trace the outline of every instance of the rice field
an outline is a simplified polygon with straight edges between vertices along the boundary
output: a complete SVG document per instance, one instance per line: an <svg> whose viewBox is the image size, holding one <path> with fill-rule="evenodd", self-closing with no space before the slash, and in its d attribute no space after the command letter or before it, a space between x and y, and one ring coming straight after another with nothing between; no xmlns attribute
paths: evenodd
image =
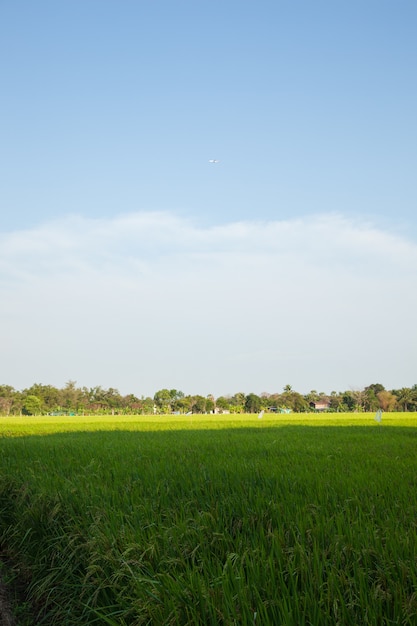
<svg viewBox="0 0 417 626"><path fill-rule="evenodd" d="M25 579L36 613L35 624L136 626L143 625L311 626L332 625L413 625L417 623L417 414L385 414L381 426L368 414L325 415L206 416L0 418L0 540L2 549Z"/></svg>

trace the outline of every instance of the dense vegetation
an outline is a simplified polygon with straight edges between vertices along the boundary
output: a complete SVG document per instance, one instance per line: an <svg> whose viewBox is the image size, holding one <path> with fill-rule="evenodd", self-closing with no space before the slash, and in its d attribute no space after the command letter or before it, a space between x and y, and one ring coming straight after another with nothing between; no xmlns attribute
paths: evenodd
<svg viewBox="0 0 417 626"><path fill-rule="evenodd" d="M116 388L105 389L99 386L91 388L83 387L79 389L74 381L70 381L61 389L50 385L34 384L29 388L19 391L8 385L0 385L0 415L89 414L148 414L225 413L256 413L261 410L303 412L322 410L333 412L366 411L417 411L417 385L389 391L381 384L372 384L362 390L334 391L329 395L313 390L304 395L294 391L290 385L285 386L282 393L264 393L260 395L239 393L225 397L187 395L175 389L162 389L156 392L153 397L138 397L133 393L122 396Z"/></svg>
<svg viewBox="0 0 417 626"><path fill-rule="evenodd" d="M30 598L38 608L33 623L74 625L82 624L194 626L203 625L285 626L355 624L415 624L417 619L417 499L415 461L417 415L391 414L378 426L372 414L331 416L240 416L163 418L156 416L121 420L94 418L4 418L1 423L0 492L0 542L14 563L27 577Z"/></svg>

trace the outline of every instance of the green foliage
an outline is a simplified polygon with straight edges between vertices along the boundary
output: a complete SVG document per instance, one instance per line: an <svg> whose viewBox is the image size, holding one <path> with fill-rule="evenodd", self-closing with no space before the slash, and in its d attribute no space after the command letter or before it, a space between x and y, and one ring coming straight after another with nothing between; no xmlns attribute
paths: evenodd
<svg viewBox="0 0 417 626"><path fill-rule="evenodd" d="M216 406L220 411L224 411L229 409L229 403L228 399L223 396L220 396L216 401Z"/></svg>
<svg viewBox="0 0 417 626"><path fill-rule="evenodd" d="M258 413L261 409L262 402L260 397L253 393L250 394L245 397L245 405L244 403L245 412L248 413Z"/></svg>
<svg viewBox="0 0 417 626"><path fill-rule="evenodd" d="M40 398L34 395L27 395L24 401L23 406L23 413L27 415L37 415L41 413L42 401Z"/></svg>
<svg viewBox="0 0 417 626"><path fill-rule="evenodd" d="M206 411L207 399L201 395L197 395L193 397L191 404L191 410L195 413L199 414L206 413Z"/></svg>
<svg viewBox="0 0 417 626"><path fill-rule="evenodd" d="M29 597L43 609L34 623L62 624L175 625L253 625L416 624L417 544L416 521L415 458L417 416L386 415L380 428L371 415L285 417L266 415L262 421L253 416L127 418L116 423L110 419L9 419L2 422L2 455L0 459L0 541L29 578Z"/></svg>
<svg viewBox="0 0 417 626"><path fill-rule="evenodd" d="M417 385L411 388L402 388L399 390L394 390L393 393L397 398L397 403L400 408L404 411L413 411L417 410Z"/></svg>
<svg viewBox="0 0 417 626"><path fill-rule="evenodd" d="M322 405L320 410L361 412L381 409L385 412L400 410L406 412L417 411L417 384L410 388L388 391L379 383L372 384L362 390L351 390L343 392L332 391L330 396L315 390L303 395L293 389L289 384L284 387L282 393L263 393L260 398L254 394L245 395L242 391L230 396L221 396L216 398L210 394L205 397L201 395L186 395L181 391L174 389L162 389L156 392L153 398L140 396L130 393L123 397L116 388L105 389L100 386L77 388L75 381L68 381L62 390L49 385L35 384L21 392L8 385L0 385L0 415L36 414L73 415L95 414L100 415L144 415L156 413L163 415L174 414L227 412L240 415L246 411L257 412L258 408L279 410L286 409L299 413L317 410L314 404L318 402ZM33 396L39 399L41 406L27 404L27 399Z"/></svg>

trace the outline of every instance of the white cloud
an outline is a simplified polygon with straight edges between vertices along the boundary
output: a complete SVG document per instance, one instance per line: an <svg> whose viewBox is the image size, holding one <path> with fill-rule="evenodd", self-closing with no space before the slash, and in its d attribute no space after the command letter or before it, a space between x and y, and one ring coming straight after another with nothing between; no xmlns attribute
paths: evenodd
<svg viewBox="0 0 417 626"><path fill-rule="evenodd" d="M82 385L116 386L123 392L152 394L161 387L179 388L186 393L210 393L278 391L288 382L301 391L343 389L379 381L389 387L415 384L417 344L413 315L416 308L417 245L366 223L352 221L338 215L320 215L313 218L268 222L240 222L205 229L169 213L135 213L111 219L93 220L75 216L42 225L35 229L0 235L1 358L0 381L20 388L35 382L63 385L70 378Z"/></svg>

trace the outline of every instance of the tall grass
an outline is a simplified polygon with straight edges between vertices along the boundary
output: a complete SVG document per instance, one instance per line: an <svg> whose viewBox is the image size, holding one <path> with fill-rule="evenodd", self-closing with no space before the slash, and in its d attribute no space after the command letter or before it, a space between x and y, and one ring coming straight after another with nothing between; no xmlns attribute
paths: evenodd
<svg viewBox="0 0 417 626"><path fill-rule="evenodd" d="M51 434L37 435L35 424L30 424L32 435L3 436L0 464L0 541L27 576L30 596L39 608L36 624L185 625L302 625L417 624L417 497L416 458L417 430L412 426L377 426L368 415L368 425L322 426L309 426L276 420L257 421L253 416L240 422L221 422L222 428L209 428L218 422L185 423L179 430L166 430L168 422L145 420L130 423L131 430L61 432L51 423L38 427ZM19 427L3 423L4 431L17 433Z"/></svg>

